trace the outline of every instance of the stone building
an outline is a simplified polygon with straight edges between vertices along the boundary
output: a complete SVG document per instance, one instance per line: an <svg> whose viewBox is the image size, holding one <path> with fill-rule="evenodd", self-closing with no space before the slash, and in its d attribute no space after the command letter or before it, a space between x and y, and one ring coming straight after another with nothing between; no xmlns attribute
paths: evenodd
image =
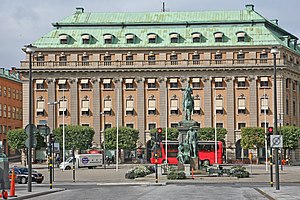
<svg viewBox="0 0 300 200"><path fill-rule="evenodd" d="M287 124L299 126L300 118L299 50L297 37L280 27L277 20L268 20L254 10L254 5L246 5L246 9L235 11L167 12L137 13L86 13L83 8L77 8L74 14L52 24L54 28L50 32L33 42L37 49L33 61L34 111L34 123L38 124L40 120L47 120L50 127L62 125L63 115L65 124L79 124L93 127L96 133L94 140L98 145L103 138L101 134L105 127L128 126L139 130L140 134L139 145L146 146L151 128L162 127L175 127L182 118L182 88L188 84L192 87L195 100L195 110L192 117L202 127L225 127L228 131L226 146L228 159L240 158L244 156L240 143L240 131L242 127L273 126L273 54L269 53L273 46L277 46L279 52L276 56L277 71L278 111L278 126ZM21 62L21 69L23 76L24 105L28 105L28 54L26 60ZM57 101L61 102L54 110L47 103ZM28 122L28 109L24 108L24 125ZM263 151L259 151L257 156L264 157ZM104 117L99 113L106 113Z"/></svg>

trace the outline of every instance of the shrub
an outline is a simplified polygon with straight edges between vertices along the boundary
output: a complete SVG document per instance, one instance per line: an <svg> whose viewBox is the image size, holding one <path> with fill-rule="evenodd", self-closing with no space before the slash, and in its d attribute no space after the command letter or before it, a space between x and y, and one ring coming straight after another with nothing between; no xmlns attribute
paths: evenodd
<svg viewBox="0 0 300 200"><path fill-rule="evenodd" d="M125 175L125 178L130 179L134 179L139 177L143 177L154 172L155 172L155 171L152 166L145 166L139 165L141 166L135 167L127 171Z"/></svg>
<svg viewBox="0 0 300 200"><path fill-rule="evenodd" d="M250 172L246 171L246 168L241 166L234 166L236 167L232 167L230 171L231 176L239 178L248 178L250 174L248 173Z"/></svg>
<svg viewBox="0 0 300 200"><path fill-rule="evenodd" d="M172 180L181 179L185 179L186 177L186 176L185 172L181 171L178 171L174 168L170 167L170 169L167 175L167 178Z"/></svg>

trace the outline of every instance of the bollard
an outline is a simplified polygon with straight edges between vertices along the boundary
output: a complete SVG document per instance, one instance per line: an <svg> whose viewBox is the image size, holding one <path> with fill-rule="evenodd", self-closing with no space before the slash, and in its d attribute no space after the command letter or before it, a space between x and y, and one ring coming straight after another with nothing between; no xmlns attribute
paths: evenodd
<svg viewBox="0 0 300 200"><path fill-rule="evenodd" d="M192 166L192 179L194 179L194 168Z"/></svg>
<svg viewBox="0 0 300 200"><path fill-rule="evenodd" d="M12 169L11 182L10 191L10 195L8 196L12 197L16 197L15 192L15 176L16 178L13 167Z"/></svg>

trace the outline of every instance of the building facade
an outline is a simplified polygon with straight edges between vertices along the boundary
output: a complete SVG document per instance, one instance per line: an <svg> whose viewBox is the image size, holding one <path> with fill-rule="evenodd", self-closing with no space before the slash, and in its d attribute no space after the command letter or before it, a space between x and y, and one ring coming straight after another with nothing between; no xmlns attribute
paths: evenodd
<svg viewBox="0 0 300 200"><path fill-rule="evenodd" d="M18 73L14 67L11 70L0 68L0 141L2 141L3 148L6 155L10 155L15 153L13 151L9 151L7 140L7 131L15 129L22 128L22 116L23 118L22 109L22 84L19 72Z"/></svg>
<svg viewBox="0 0 300 200"><path fill-rule="evenodd" d="M227 129L228 133L226 140L227 158L233 160L244 156L240 143L240 131L242 127L256 127L273 126L273 69L274 63L273 56L270 52L271 47L278 46L279 52L276 57L277 71L277 88L278 126L287 124L299 126L300 122L300 73L298 38L277 25L277 20L270 21L255 11L253 5L246 5L245 10L235 11L171 12L143 13L86 13L83 8L77 8L75 13L58 22L53 23L54 29L34 42L37 49L33 59L34 123L38 125L40 120L47 120L50 127L57 127L63 124L79 124L93 127L95 131L95 143L99 144L103 139L101 133L106 127L126 126L138 129L140 133L139 146L145 146L150 139L149 129L160 127L176 127L178 122L183 119L182 104L182 89L188 84L192 87L195 100L195 108L192 119L198 122L200 127L222 127ZM21 62L21 69L23 76L24 105L28 105L28 54L26 60ZM28 122L28 109L24 108L24 125ZM56 101L61 103L53 108L47 104ZM263 152L258 152L259 156L263 156Z"/></svg>

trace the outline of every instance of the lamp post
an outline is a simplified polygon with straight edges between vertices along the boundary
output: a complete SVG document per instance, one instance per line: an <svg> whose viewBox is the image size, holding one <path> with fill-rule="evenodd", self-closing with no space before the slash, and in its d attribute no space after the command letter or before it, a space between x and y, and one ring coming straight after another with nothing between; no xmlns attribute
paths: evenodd
<svg viewBox="0 0 300 200"><path fill-rule="evenodd" d="M214 108L215 122L214 127L215 125L215 164L217 164L217 114L216 107L217 109L216 104L216 87L214 87Z"/></svg>
<svg viewBox="0 0 300 200"><path fill-rule="evenodd" d="M59 104L59 102L55 101L53 102L48 102L48 105L52 105L53 107L53 121L52 130L51 134L54 134L53 129L54 131L55 125L55 105ZM52 171L52 178L54 182L54 170L55 162L54 158L55 160L54 153L54 139L52 142L50 139L49 143L53 142L52 143L52 164L53 162Z"/></svg>
<svg viewBox="0 0 300 200"><path fill-rule="evenodd" d="M272 56L273 54L274 73L274 82L273 86L274 98L274 134L277 135L277 90L276 67L276 55L278 52L278 48L276 47L272 47L271 52ZM278 190L280 189L279 184L279 171L278 154L278 148L275 148L275 174L276 186L276 190Z"/></svg>
<svg viewBox="0 0 300 200"><path fill-rule="evenodd" d="M105 127L106 129L105 124L105 113L104 112L100 112L100 117L102 114L103 118L103 140L104 144L103 147L104 161L104 169L106 169L106 153L105 138Z"/></svg>
<svg viewBox="0 0 300 200"><path fill-rule="evenodd" d="M36 47L31 44L29 45L25 45L22 49L24 52L29 54L29 140L28 157L27 155L28 161L28 192L32 192L32 155L33 137L33 132L31 124L33 124L33 118L32 113L33 115L32 108L33 99L32 88L32 54L35 52L36 48Z"/></svg>

